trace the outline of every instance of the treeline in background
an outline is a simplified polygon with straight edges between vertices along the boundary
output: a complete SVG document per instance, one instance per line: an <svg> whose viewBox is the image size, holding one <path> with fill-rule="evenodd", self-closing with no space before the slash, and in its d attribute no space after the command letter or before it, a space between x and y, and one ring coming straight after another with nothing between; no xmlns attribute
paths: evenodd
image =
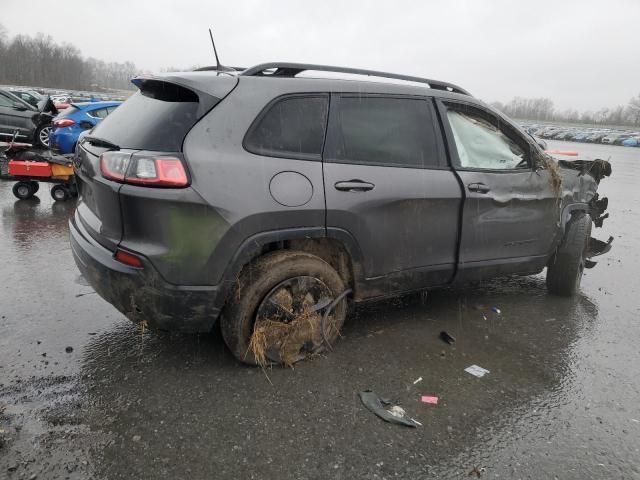
<svg viewBox="0 0 640 480"><path fill-rule="evenodd" d="M94 91L105 89L134 89L129 80L140 72L132 62L106 62L93 58L83 58L78 48L69 44L58 44L49 36L39 33L34 36L19 35L9 38L4 27L0 23L0 84Z"/></svg>
<svg viewBox="0 0 640 480"><path fill-rule="evenodd" d="M0 23L0 84L96 91L104 89L133 89L130 79L141 72L132 62L106 62L93 58L84 58L77 47L69 44L58 44L49 36L39 33L34 36L20 35L9 38L4 27ZM516 97L507 103L493 102L493 106L513 118L520 119L555 122L629 126L640 126L640 94L624 105L592 111L580 112L574 109L556 111L552 100L545 98L526 98ZM166 68L161 71L171 71L180 70L175 68Z"/></svg>
<svg viewBox="0 0 640 480"><path fill-rule="evenodd" d="M574 109L570 109L562 111L556 111L552 100L545 98L526 98L516 97L506 104L499 102L492 102L492 106L512 118L521 119L554 122L589 124L631 126L640 126L640 95L630 99L627 105L621 105L611 108L603 108L597 111L588 111L580 112Z"/></svg>

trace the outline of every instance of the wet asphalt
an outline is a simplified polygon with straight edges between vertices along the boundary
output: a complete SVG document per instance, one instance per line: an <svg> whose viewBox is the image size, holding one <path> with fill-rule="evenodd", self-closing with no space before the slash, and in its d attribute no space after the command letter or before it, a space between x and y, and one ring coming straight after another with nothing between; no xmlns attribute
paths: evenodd
<svg viewBox="0 0 640 480"><path fill-rule="evenodd" d="M448 478L614 479L640 478L640 310L638 272L640 268L640 149L552 142L549 147L578 150L583 158L610 158L614 175L601 183L600 192L609 197L611 218L594 234L601 239L614 235L614 248L586 273L580 295L570 300L546 294L543 276L500 279L461 289L448 289L359 306L348 319L341 339L330 353L299 364L293 369L274 368L265 372L238 364L225 349L219 333L197 336L142 332L79 280L68 242L67 219L74 209L71 203L53 203L44 183L35 199L19 202L11 194L11 183L0 182L0 479L251 478L261 479ZM414 429L385 423L363 407L356 393L369 388L400 405L423 426ZM463 370L474 363L490 371L478 379ZM420 403L420 395L439 396L438 406ZM449 346L438 338L444 329L458 340Z"/></svg>

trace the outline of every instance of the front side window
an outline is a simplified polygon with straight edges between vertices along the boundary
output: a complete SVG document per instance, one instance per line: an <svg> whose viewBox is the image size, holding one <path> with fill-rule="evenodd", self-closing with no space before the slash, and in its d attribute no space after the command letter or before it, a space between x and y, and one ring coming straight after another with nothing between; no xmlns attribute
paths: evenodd
<svg viewBox="0 0 640 480"><path fill-rule="evenodd" d="M325 136L329 101L328 95L314 95L294 96L282 98L271 104L256 120L248 132L245 141L245 148L250 152L261 155L290 158L313 159L320 160Z"/></svg>
<svg viewBox="0 0 640 480"><path fill-rule="evenodd" d="M13 107L14 103L11 99L4 95L5 94L0 93L0 106L7 107Z"/></svg>
<svg viewBox="0 0 640 480"><path fill-rule="evenodd" d="M336 161L345 163L416 168L434 167L438 165L438 149L431 111L427 102L421 99L366 96L351 97L343 95L339 102L337 118L337 134Z"/></svg>
<svg viewBox="0 0 640 480"><path fill-rule="evenodd" d="M453 134L461 168L497 170L504 170L528 168L527 156L524 149L507 136L495 123L491 121L489 116L468 108L449 106L447 110L447 115Z"/></svg>

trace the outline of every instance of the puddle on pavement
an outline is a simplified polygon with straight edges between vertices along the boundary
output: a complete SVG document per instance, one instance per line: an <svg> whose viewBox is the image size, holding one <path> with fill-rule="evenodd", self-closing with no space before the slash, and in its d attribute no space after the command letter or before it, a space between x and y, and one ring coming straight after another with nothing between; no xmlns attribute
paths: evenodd
<svg viewBox="0 0 640 480"><path fill-rule="evenodd" d="M0 286L2 337L0 341L0 405L6 405L0 424L12 437L0 450L0 473L19 462L12 476L136 478L229 476L282 478L329 471L336 477L466 477L474 466L485 467L485 477L578 477L602 471L602 478L618 475L628 478L640 475L633 461L640 453L640 424L638 372L637 287L631 281L640 264L637 252L639 213L625 206L638 201L636 159L613 157L614 175L600 186L611 199L606 229L616 235L614 247L583 280L583 295L571 300L547 296L542 276L498 280L466 290L447 290L360 306L348 320L334 351L289 368L267 370L272 386L259 369L242 367L225 351L220 334L189 336L142 332L96 295L76 296L91 291L82 282L70 256L66 221L73 211L73 204L55 205L41 192L41 199L21 204L12 198L9 183L0 183L0 264L10 280ZM361 406L356 393L369 388L401 405L425 427L409 430L385 424ZM491 371L481 379L463 372L474 363ZM438 406L420 404L420 395L438 395ZM453 346L440 341L439 332L445 330L457 339ZM609 157L597 149L592 157Z"/></svg>

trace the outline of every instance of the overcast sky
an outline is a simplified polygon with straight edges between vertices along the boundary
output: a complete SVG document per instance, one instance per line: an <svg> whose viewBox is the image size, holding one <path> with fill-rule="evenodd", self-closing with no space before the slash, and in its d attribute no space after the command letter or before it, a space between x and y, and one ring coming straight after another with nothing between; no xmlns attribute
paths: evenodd
<svg viewBox="0 0 640 480"><path fill-rule="evenodd" d="M134 0L66 0L57 2L32 0L2 0L0 20L10 35L41 32L51 35L56 41L73 43L86 55L109 61L132 61L140 68L151 71L170 66L187 67L214 63L207 28L212 26L221 62L236 66L247 66L269 61L290 61L331 64L390 71L444 80L457 84L486 101L506 101L515 96L550 97L558 109L573 107L582 110L627 103L630 97L640 94L640 0L530 0L526 1L504 0L381 1L357 2L348 0L313 2L298 1Z"/></svg>

